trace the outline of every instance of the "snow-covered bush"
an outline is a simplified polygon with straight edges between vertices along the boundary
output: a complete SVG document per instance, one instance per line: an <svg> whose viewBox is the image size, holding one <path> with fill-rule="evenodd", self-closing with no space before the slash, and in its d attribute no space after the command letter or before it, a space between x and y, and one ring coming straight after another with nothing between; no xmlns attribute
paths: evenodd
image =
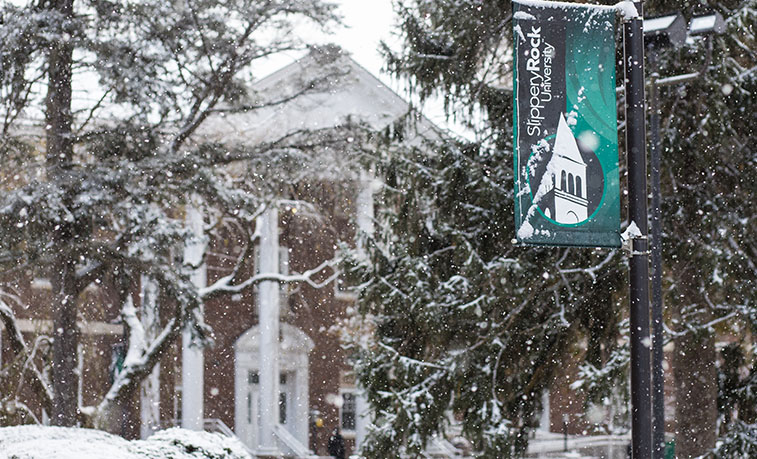
<svg viewBox="0 0 757 459"><path fill-rule="evenodd" d="M713 453L713 457L720 459L744 459L757 457L757 423L751 424L736 420L730 427L725 435L719 438Z"/></svg>
<svg viewBox="0 0 757 459"><path fill-rule="evenodd" d="M0 428L0 459L45 459L54 457L60 459L142 459L146 458L201 459L250 459L249 455L239 440L212 433L191 431L175 428L158 432L146 440L128 441L120 437L97 430L74 428L35 426L18 426L12 427Z"/></svg>

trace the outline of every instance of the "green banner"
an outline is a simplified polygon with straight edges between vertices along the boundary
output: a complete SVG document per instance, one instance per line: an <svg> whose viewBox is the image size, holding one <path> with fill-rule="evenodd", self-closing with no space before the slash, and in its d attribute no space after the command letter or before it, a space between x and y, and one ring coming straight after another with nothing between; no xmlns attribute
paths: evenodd
<svg viewBox="0 0 757 459"><path fill-rule="evenodd" d="M602 247L620 247L620 203L618 161L617 115L615 91L615 8L529 0L515 0L513 4L514 42L514 145L516 238L519 243L534 245Z"/></svg>

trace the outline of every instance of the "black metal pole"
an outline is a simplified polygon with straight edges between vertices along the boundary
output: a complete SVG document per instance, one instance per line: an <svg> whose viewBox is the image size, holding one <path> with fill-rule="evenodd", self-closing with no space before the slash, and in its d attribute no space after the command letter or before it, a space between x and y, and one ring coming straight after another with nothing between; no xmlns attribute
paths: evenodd
<svg viewBox="0 0 757 459"><path fill-rule="evenodd" d="M624 23L624 54L626 109L626 144L628 161L629 221L638 227L641 236L633 237L630 261L630 299L631 367L632 429L632 459L651 459L651 424L649 302L648 230L645 119L644 44L642 26L643 9L641 1L634 3L638 16Z"/></svg>
<svg viewBox="0 0 757 459"><path fill-rule="evenodd" d="M662 276L662 245L661 194L660 175L661 171L659 94L657 81L659 76L656 70L656 57L653 51L649 53L649 64L652 69L650 80L650 139L651 147L650 158L652 203L651 234L651 280L652 300L651 304L652 330L652 440L654 459L663 459L665 450L665 419L664 414L663 325Z"/></svg>

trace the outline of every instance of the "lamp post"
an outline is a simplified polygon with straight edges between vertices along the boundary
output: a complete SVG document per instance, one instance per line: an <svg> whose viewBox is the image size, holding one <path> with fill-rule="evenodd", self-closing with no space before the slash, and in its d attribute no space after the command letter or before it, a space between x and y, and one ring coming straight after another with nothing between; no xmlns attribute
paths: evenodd
<svg viewBox="0 0 757 459"><path fill-rule="evenodd" d="M642 1L633 3L638 15L623 24L626 107L626 143L628 162L628 197L629 221L637 226L638 235L632 239L629 266L630 287L629 292L631 363L632 447L632 457L638 459L651 457L650 355L648 346L649 336L649 292L647 186L644 75L644 50L642 20L643 14Z"/></svg>
<svg viewBox="0 0 757 459"><path fill-rule="evenodd" d="M693 18L689 24L687 33L686 23L680 13L648 19L644 20L645 43L648 49L649 66L652 72L650 76L650 140L651 144L650 157L652 206L651 225L651 282L652 300L651 305L652 331L652 458L663 459L665 451L664 386L663 358L662 250L662 227L660 170L661 166L660 139L660 118L659 87L688 82L700 77L708 69L711 59L712 45L711 36L725 31L725 23L721 15L717 13ZM702 71L689 74L661 79L657 70L657 51L666 47L674 47L682 45L687 37L704 36L707 43L707 59Z"/></svg>

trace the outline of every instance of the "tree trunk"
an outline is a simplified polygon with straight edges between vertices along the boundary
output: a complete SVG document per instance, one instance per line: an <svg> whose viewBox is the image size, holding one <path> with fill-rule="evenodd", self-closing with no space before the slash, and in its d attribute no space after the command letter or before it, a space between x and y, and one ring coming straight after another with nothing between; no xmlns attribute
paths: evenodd
<svg viewBox="0 0 757 459"><path fill-rule="evenodd" d="M691 332L676 340L673 364L676 393L676 419L677 423L676 440L676 457L681 458L702 456L715 446L717 434L716 430L717 416L717 371L715 363L717 358L714 337L708 332L693 333Z"/></svg>
<svg viewBox="0 0 757 459"><path fill-rule="evenodd" d="M53 298L54 315L53 322L53 347L52 380L54 399L51 421L54 425L67 426L75 425L77 420L77 392L78 388L76 371L79 334L76 323L78 297L75 274L75 260L67 254L77 227L74 221L61 221L54 232L52 249L57 252L53 257L51 279L54 291ZM71 107L72 93L72 64L73 60L72 45L63 32L59 30L59 36L50 47L48 59L49 82L46 103L46 159L49 178L65 190L64 205L68 206L72 201L72 184L67 171L73 158L72 113ZM73 0L53 0L48 3L49 9L73 20Z"/></svg>

